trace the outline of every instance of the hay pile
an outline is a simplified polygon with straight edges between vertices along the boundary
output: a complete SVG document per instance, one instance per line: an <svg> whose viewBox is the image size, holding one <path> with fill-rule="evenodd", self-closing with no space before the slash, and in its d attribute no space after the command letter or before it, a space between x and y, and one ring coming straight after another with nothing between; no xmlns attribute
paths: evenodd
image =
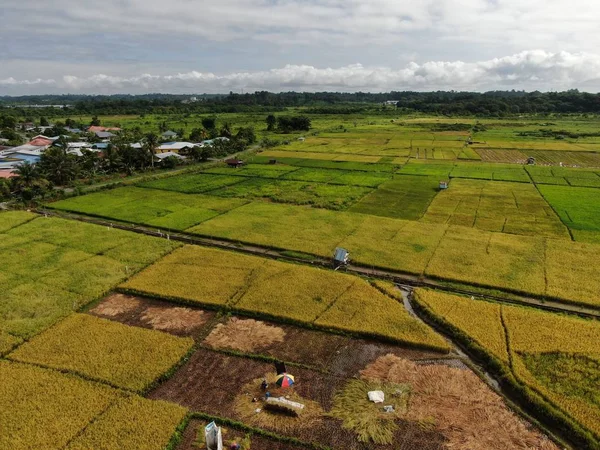
<svg viewBox="0 0 600 450"><path fill-rule="evenodd" d="M412 392L406 419L420 422L425 426L433 426L448 438L447 448L467 448L471 450L509 449L524 449L557 450L557 446L507 408L501 397L494 392L471 371L440 365L418 365L411 361L400 358L394 355L387 355L381 357L361 371L361 378L368 380L410 384Z"/></svg>
<svg viewBox="0 0 600 450"><path fill-rule="evenodd" d="M122 314L131 313L141 306L142 302L135 297L119 294L113 294L107 298L90 311L93 313L109 317L115 317Z"/></svg>
<svg viewBox="0 0 600 450"><path fill-rule="evenodd" d="M246 423L254 426L267 428L282 433L289 433L300 428L304 428L309 427L319 421L324 413L319 403L314 401L302 398L295 390L293 386L288 388L278 388L275 384L277 377L275 374L269 374L265 377L269 385L268 390L273 397L285 397L292 401L298 402L304 404L304 408L298 417L291 416L283 413L265 410L263 398L265 393L260 386L263 378L258 378L243 386L239 395L237 395L234 401L234 409L241 420ZM258 402L252 402L253 398L257 398ZM257 408L262 411L256 412Z"/></svg>
<svg viewBox="0 0 600 450"><path fill-rule="evenodd" d="M399 428L395 421L406 413L410 386L383 381L369 381L354 379L348 382L343 390L334 396L334 404L329 415L342 420L344 429L353 430L357 435L359 440L366 443L371 442L382 445L388 445L393 443L394 432ZM382 390L386 396L383 404L376 404L368 400L368 391ZM383 405L392 405L395 412L384 412Z"/></svg>
<svg viewBox="0 0 600 450"><path fill-rule="evenodd" d="M284 341L285 335L284 330L278 327L265 324L264 322L251 319L241 319L233 317L225 324L218 324L204 341L204 343L214 348L228 348L241 351L248 352L259 350L270 346L276 343Z"/></svg>
<svg viewBox="0 0 600 450"><path fill-rule="evenodd" d="M157 306L153 307L148 307L141 316L141 319L155 329L166 331L182 331L196 328L204 324L207 319L206 315L203 311L182 307L174 307L168 306L162 307Z"/></svg>

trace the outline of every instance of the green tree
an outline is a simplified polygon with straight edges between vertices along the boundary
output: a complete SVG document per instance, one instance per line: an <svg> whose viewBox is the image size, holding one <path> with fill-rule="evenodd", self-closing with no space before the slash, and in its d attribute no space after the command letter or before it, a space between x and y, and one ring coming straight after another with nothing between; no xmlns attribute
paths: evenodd
<svg viewBox="0 0 600 450"><path fill-rule="evenodd" d="M154 168L154 163L156 150L159 145L159 136L154 133L147 133L144 141L143 147L149 157L152 168Z"/></svg>
<svg viewBox="0 0 600 450"><path fill-rule="evenodd" d="M49 123L46 117L42 116L41 118L40 116L40 126L49 126Z"/></svg>
<svg viewBox="0 0 600 450"><path fill-rule="evenodd" d="M273 114L269 114L266 119L267 127L267 131L274 131L277 123L277 119Z"/></svg>
<svg viewBox="0 0 600 450"><path fill-rule="evenodd" d="M207 130L214 130L216 127L216 118L212 118L206 117L207 118L203 118L201 122L203 127Z"/></svg>
<svg viewBox="0 0 600 450"><path fill-rule="evenodd" d="M30 202L37 198L43 198L50 187L49 181L43 178L42 174L37 165L25 162L15 169L16 176L11 179L12 188L14 195L18 197L25 202Z"/></svg>
<svg viewBox="0 0 600 450"><path fill-rule="evenodd" d="M205 129L201 128L194 128L191 132L189 138L192 142L199 142L203 140L207 139L207 133Z"/></svg>
<svg viewBox="0 0 600 450"><path fill-rule="evenodd" d="M179 158L175 156L168 156L168 157L162 160L161 165L162 168L169 169L175 168L180 162Z"/></svg>
<svg viewBox="0 0 600 450"><path fill-rule="evenodd" d="M230 138L232 137L232 132L229 123L225 123L221 129L220 134L220 136Z"/></svg>
<svg viewBox="0 0 600 450"><path fill-rule="evenodd" d="M91 126L100 126L101 124L100 119L95 114L92 119L90 125Z"/></svg>
<svg viewBox="0 0 600 450"><path fill-rule="evenodd" d="M58 146L53 146L46 150L42 155L40 161L40 169L47 179L54 183L55 185L64 186L70 184L78 176L78 171L77 156L67 153L66 147Z"/></svg>

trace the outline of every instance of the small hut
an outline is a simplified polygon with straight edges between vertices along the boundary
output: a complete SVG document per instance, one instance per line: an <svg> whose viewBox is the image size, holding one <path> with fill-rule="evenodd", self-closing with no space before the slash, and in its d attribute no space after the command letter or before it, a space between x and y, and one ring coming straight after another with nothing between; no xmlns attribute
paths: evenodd
<svg viewBox="0 0 600 450"><path fill-rule="evenodd" d="M349 253L346 249L337 247L335 250L333 261L334 269L338 270L337 269L343 266L347 266L349 262Z"/></svg>
<svg viewBox="0 0 600 450"><path fill-rule="evenodd" d="M440 181L439 184L439 189L442 190L448 189L449 185L449 181Z"/></svg>
<svg viewBox="0 0 600 450"><path fill-rule="evenodd" d="M536 161L534 157L528 157L527 161L527 165L535 165L536 163Z"/></svg>
<svg viewBox="0 0 600 450"><path fill-rule="evenodd" d="M238 168L244 165L244 161L237 159L229 159L225 161L226 163L229 167Z"/></svg>

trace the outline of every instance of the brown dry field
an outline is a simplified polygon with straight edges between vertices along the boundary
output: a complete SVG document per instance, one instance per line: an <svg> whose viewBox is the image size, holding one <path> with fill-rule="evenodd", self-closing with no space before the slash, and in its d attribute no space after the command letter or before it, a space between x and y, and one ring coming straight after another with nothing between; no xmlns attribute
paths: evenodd
<svg viewBox="0 0 600 450"><path fill-rule="evenodd" d="M500 396L493 391L486 385L471 371L443 365L422 365L391 355L381 357L361 371L361 377L368 380L387 381L397 383L407 383L413 388L406 418L414 421L434 423L436 427L448 440L448 447L475 450L531 449L548 450L559 450L555 444L508 408Z"/></svg>
<svg viewBox="0 0 600 450"><path fill-rule="evenodd" d="M116 293L110 295L104 299L95 307L88 312L93 315L133 326L158 330L179 336L189 336L195 338L203 334L212 324L215 313L195 308L178 306L168 302Z"/></svg>
<svg viewBox="0 0 600 450"><path fill-rule="evenodd" d="M231 349L249 353L267 355L284 361L303 364L315 370L287 365L289 372L296 376L297 383L289 392L291 398L313 405L317 414L310 419L295 419L251 418L254 404L246 401L261 392L255 385L264 377L274 377L274 364L239 356L232 356L201 347L174 375L151 392L149 398L166 400L183 405L191 410L229 418L308 442L320 443L336 449L363 450L468 448L474 450L514 448L523 449L556 450L556 446L538 431L507 408L501 398L489 388L459 360L431 352L406 349L400 347L251 319L228 317L217 323L214 313L144 298L113 293L92 309L89 313L130 325L158 329L178 335L191 336L216 349ZM409 411L398 423L393 446L381 446L359 442L353 431L344 429L340 420L320 414L331 409L335 393L342 389L350 377L410 384L413 389L409 403ZM253 436L252 449L297 449L301 448ZM189 425L179 449L193 449L195 437L194 425Z"/></svg>
<svg viewBox="0 0 600 450"><path fill-rule="evenodd" d="M441 358L439 353L407 349L392 345L378 343L374 341L362 340L305 329L293 326L261 321L248 322L244 319L233 317L220 326L215 327L204 343L215 349L226 349L241 350L240 345L253 348L249 352L256 353L277 358L283 361L308 365L323 370L328 370L335 374L342 376L353 376L361 369L379 356L391 353L410 359L432 359ZM283 331L284 338L282 342L274 341L270 343L262 342L251 344L251 339L258 334L251 326L239 327L229 325L233 322L242 321L260 329L266 326L275 328ZM218 327L219 335L229 335L233 336L231 340L225 339L214 340L209 337Z"/></svg>
<svg viewBox="0 0 600 450"><path fill-rule="evenodd" d="M274 372L274 366L268 363L220 354L206 349L200 349L190 359L174 376L149 394L149 398L166 400L180 404L193 410L238 420L244 418L234 408L237 396L244 395L243 386L252 381ZM339 420L327 417L323 417L306 427L300 422L294 427L286 424L286 434L308 442L315 442L335 448L352 450L381 449L389 449L390 447L359 443L353 432L343 429ZM306 369L288 368L297 380L294 390L301 398L318 402L325 411L331 409L334 393L344 385L346 378L314 372ZM425 429L416 422L403 422L395 435L394 449L441 449L444 438L438 431ZM282 432L276 427L266 429L275 432Z"/></svg>

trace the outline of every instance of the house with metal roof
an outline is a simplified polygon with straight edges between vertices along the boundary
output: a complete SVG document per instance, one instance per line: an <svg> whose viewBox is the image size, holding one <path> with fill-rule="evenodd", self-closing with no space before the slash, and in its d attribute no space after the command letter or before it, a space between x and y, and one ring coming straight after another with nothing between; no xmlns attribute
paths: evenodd
<svg viewBox="0 0 600 450"><path fill-rule="evenodd" d="M170 130L169 130L161 134L163 139L172 139L177 137L178 136L177 133L174 132Z"/></svg>

